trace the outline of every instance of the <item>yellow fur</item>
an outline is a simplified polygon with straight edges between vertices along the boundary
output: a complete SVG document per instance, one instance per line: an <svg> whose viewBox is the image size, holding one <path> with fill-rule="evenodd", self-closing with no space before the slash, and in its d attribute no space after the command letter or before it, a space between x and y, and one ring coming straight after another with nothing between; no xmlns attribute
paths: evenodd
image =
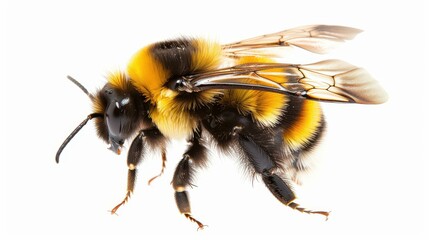
<svg viewBox="0 0 429 240"><path fill-rule="evenodd" d="M285 141L294 149L298 149L310 139L311 139L316 132L317 128L320 126L320 122L322 118L322 111L319 103L315 101L310 100L306 100L303 104L302 109L299 116L297 121L291 126L285 129L284 136Z"/></svg>
<svg viewBox="0 0 429 240"><path fill-rule="evenodd" d="M195 52L192 56L192 61L193 71L197 72L203 70L209 70L217 68L220 64L222 55L222 49L221 45L216 42L204 40L205 39L196 39L193 43L196 48Z"/></svg>
<svg viewBox="0 0 429 240"><path fill-rule="evenodd" d="M147 46L139 51L134 55L129 63L127 71L132 83L136 88L140 92L146 96L152 104L156 104L159 99L159 94L163 85L167 79L168 73L159 62L158 62L151 56L150 51L151 46Z"/></svg>
<svg viewBox="0 0 429 240"><path fill-rule="evenodd" d="M205 105L215 100L214 96L220 93L219 91L211 90L193 94L194 97L185 100L177 98L179 94L163 86L170 76L168 70L166 69L152 57L150 51L151 45L138 51L131 60L128 66L128 73L132 82L136 89L147 97L152 105L149 111L149 115L162 133L167 137L178 138L189 137L197 127L198 119L190 112L199 106ZM200 39L196 39L191 41L196 50L192 56L191 72L205 71L218 68L221 58L221 44Z"/></svg>
<svg viewBox="0 0 429 240"><path fill-rule="evenodd" d="M126 77L125 73L118 71L114 72L112 72L108 74L107 79L110 84L115 88L120 89L123 91L126 91L128 87L127 77Z"/></svg>
<svg viewBox="0 0 429 240"><path fill-rule="evenodd" d="M183 111L174 104L169 109L169 111L165 111L166 108L160 107L162 108L155 107L154 106L150 112L150 115L152 119L157 126L160 131L166 136L179 139L181 138L185 138L189 137L197 126L197 119L196 119L186 111Z"/></svg>
<svg viewBox="0 0 429 240"><path fill-rule="evenodd" d="M110 84L115 88L120 89L123 91L127 91L127 84L128 86L127 79L125 73L118 71L114 72L112 72L107 75L107 79ZM105 110L100 98L96 97L93 100L93 106L92 104L93 112L98 113L104 113Z"/></svg>
<svg viewBox="0 0 429 240"><path fill-rule="evenodd" d="M284 95L262 91L246 90L227 90L222 100L224 104L235 107L241 114L245 115L250 114L259 125L266 126L273 126L278 122L283 110L282 110L287 102L287 97ZM274 62L270 59L251 56L240 58L237 63L238 64L257 62L263 63ZM285 80L284 78L273 78L272 80L276 81ZM250 84L253 80L249 79Z"/></svg>
<svg viewBox="0 0 429 240"><path fill-rule="evenodd" d="M105 108L101 102L101 99L98 97L94 97L96 98L93 98L92 104L92 108L94 113L104 113L105 109Z"/></svg>

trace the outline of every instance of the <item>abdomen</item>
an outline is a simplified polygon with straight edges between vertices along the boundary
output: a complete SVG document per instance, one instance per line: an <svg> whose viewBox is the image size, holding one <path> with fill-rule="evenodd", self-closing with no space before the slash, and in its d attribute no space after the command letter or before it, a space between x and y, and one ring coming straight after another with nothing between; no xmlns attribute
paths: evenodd
<svg viewBox="0 0 429 240"><path fill-rule="evenodd" d="M312 149L320 139L323 134L325 126L325 122L322 110L319 102L296 97L290 97L285 113L284 113L281 125L284 129L283 134L284 140L288 147L295 151L304 151Z"/></svg>

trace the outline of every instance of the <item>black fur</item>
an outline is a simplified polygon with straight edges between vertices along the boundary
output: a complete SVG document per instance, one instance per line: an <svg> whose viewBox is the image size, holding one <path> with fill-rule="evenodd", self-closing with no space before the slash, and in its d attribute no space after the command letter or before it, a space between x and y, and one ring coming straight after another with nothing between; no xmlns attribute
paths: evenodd
<svg viewBox="0 0 429 240"><path fill-rule="evenodd" d="M223 150L233 146L235 151L239 153L242 161L248 170L255 175L261 176L264 183L273 195L282 203L301 212L321 214L325 216L330 214L323 211L312 211L301 207L294 201L295 195L287 179L282 178L281 174L283 173L282 168L284 162L290 160L294 157L289 153L286 150L283 138L283 128L281 124L272 128L262 127L252 123L251 117L247 117L239 114L236 110L228 109L218 106L217 111L213 111L212 114L203 120L203 124L206 130L212 135L214 139Z"/></svg>
<svg viewBox="0 0 429 240"><path fill-rule="evenodd" d="M312 137L313 138L308 139L308 140L302 147L302 151L305 152L311 151L313 148L317 146L317 144L320 140L325 130L326 126L326 122L324 118L322 117L320 124L317 128Z"/></svg>
<svg viewBox="0 0 429 240"><path fill-rule="evenodd" d="M253 167L256 172L258 173L262 173L265 171L269 171L274 168L275 168L275 165L268 154L259 146L254 142L252 138L249 138L245 136L239 136L238 138L238 142L243 151L246 158L250 163Z"/></svg>
<svg viewBox="0 0 429 240"><path fill-rule="evenodd" d="M184 156L177 166L174 173L172 183L174 189L185 188L192 185L192 180L194 176L195 170L196 169L192 166L191 165L189 160L189 156Z"/></svg>
<svg viewBox="0 0 429 240"><path fill-rule="evenodd" d="M171 75L168 77L179 76L183 76L191 73L192 66L192 56L195 49L192 43L192 39L181 39L159 42L152 45L151 52L153 57L161 63L164 67L164 69L168 70Z"/></svg>
<svg viewBox="0 0 429 240"><path fill-rule="evenodd" d="M153 128L146 129L144 130L147 146L150 150L165 149L167 144L168 140L160 131L157 127L151 127Z"/></svg>
<svg viewBox="0 0 429 240"><path fill-rule="evenodd" d="M188 141L190 145L189 145L188 149L184 154L182 159L177 166L172 180L173 188L177 190L180 186L181 187L185 188L193 185L192 181L197 168L205 167L207 163L207 149L204 145L204 142L201 137L201 129L199 128L194 131L193 137Z"/></svg>
<svg viewBox="0 0 429 240"><path fill-rule="evenodd" d="M188 196L187 187L192 187L193 185L192 181L197 168L202 167L206 165L207 158L206 154L207 150L203 143L201 136L201 128L199 128L194 131L192 138L187 141L190 143L189 149L184 153L182 160L179 163L175 170L172 182L173 187L175 191L175 196L176 204L180 212L190 220L198 224L199 229L204 228L204 225L193 217L191 214L191 209L189 200Z"/></svg>
<svg viewBox="0 0 429 240"><path fill-rule="evenodd" d="M259 126L253 122L252 116L244 116L239 114L237 110L218 105L213 107L211 114L204 118L202 122L205 129L213 136L215 143L222 151L227 152L235 151L240 154L244 164L253 176L256 167L249 163L253 162L249 158L257 158L261 157L269 159L265 161L272 161L276 169L283 170L283 163L286 157L286 152L284 147L283 132L282 128L278 127L268 128ZM258 152L251 152L254 151L251 145L258 147L262 155L257 156Z"/></svg>
<svg viewBox="0 0 429 240"><path fill-rule="evenodd" d="M141 161L142 155L145 147L144 134L144 130L141 130L137 136L136 136L132 142L128 152L127 161L127 165L133 164L135 167Z"/></svg>
<svg viewBox="0 0 429 240"><path fill-rule="evenodd" d="M207 149L203 140L200 134L201 134L199 129L198 131L199 133L193 137L193 138L190 142L191 145L189 147L185 154L189 156L196 168L197 167L205 167L207 162L207 153L208 149Z"/></svg>
<svg viewBox="0 0 429 240"><path fill-rule="evenodd" d="M281 119L281 123L280 124L286 129L291 126L295 124L296 122L300 120L300 117L304 102L304 101L308 101L306 99L299 97L289 96L289 100L287 104L287 107Z"/></svg>

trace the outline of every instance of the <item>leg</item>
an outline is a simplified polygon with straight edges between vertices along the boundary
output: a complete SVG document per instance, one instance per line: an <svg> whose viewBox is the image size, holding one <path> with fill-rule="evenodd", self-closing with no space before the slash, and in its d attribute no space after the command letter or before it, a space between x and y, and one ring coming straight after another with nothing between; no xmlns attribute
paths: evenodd
<svg viewBox="0 0 429 240"><path fill-rule="evenodd" d="M320 214L327 217L330 213L321 211L313 211L302 208L294 201L295 195L285 179L283 179L276 173L283 169L284 158L290 157L282 146L284 145L283 132L283 128L276 128L268 129L257 126L250 117L241 115L234 109L218 107L219 109L215 108L212 114L205 118L202 122L206 130L210 132L222 150L229 152L232 145L236 146L240 151L241 157L246 168L250 171L261 175L266 186L277 199L284 204L292 208L302 212Z"/></svg>
<svg viewBox="0 0 429 240"><path fill-rule="evenodd" d="M205 226L191 215L191 209L189 201L188 194L186 188L193 185L192 180L194 174L197 168L205 165L207 159L206 154L207 149L202 145L201 140L201 130L199 129L193 133L194 135L190 141L190 145L188 149L184 154L182 159L177 166L173 177L172 184L175 191L175 198L177 206L180 212L187 218L198 225L198 229L203 229Z"/></svg>
<svg viewBox="0 0 429 240"><path fill-rule="evenodd" d="M250 138L245 136L240 135L238 138L238 142L243 150L245 156L257 173L261 174L263 181L272 194L281 202L286 205L301 212L312 214L319 214L323 215L327 218L329 214L328 212L320 211L316 211L308 210L299 206L299 204L295 203L295 195L292 190L288 185L287 181L283 179L275 173L275 170L278 169L267 152L259 145Z"/></svg>
<svg viewBox="0 0 429 240"><path fill-rule="evenodd" d="M111 214L115 214L119 207L126 203L130 197L134 190L135 182L137 171L136 167L141 161L143 154L143 152L147 146L152 147L158 144L165 146L165 139L156 127L153 128L142 130L139 133L134 139L132 143L128 152L127 160L128 170L128 174L127 189L125 197L122 201L111 210Z"/></svg>
<svg viewBox="0 0 429 240"><path fill-rule="evenodd" d="M141 158L144 148L144 130L143 130L139 132L139 133L134 139L132 143L128 152L127 160L128 170L128 175L127 188L126 195L122 202L121 202L117 205L111 210L111 214L115 214L119 207L126 203L130 197L134 189L135 184L136 172L137 171L136 166L141 160Z"/></svg>
<svg viewBox="0 0 429 240"><path fill-rule="evenodd" d="M162 134L159 130L159 129L155 127L148 130L147 129L146 135L148 146L151 149L160 149L161 151L162 166L161 170L159 174L153 177L148 181L148 185L150 185L152 181L161 176L164 172L166 165L167 158L166 157L166 146L167 140Z"/></svg>
<svg viewBox="0 0 429 240"><path fill-rule="evenodd" d="M161 150L162 166L161 170L159 174L153 177L148 181L148 185L150 185L152 181L161 176L164 172L164 170L166 166L166 150L164 146Z"/></svg>

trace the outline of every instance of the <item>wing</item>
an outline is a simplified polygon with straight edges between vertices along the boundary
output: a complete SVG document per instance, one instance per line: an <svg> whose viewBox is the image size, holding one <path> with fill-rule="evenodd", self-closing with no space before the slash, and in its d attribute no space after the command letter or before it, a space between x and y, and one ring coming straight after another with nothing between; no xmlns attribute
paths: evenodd
<svg viewBox="0 0 429 240"><path fill-rule="evenodd" d="M238 57L252 55L270 55L257 51L264 48L295 46L306 50L312 52L320 54L326 53L330 50L346 40L351 40L363 30L348 27L331 25L310 25L301 27L290 29L275 33L260 36L244 40L239 42L223 45L223 50L226 57Z"/></svg>
<svg viewBox="0 0 429 240"><path fill-rule="evenodd" d="M368 72L361 68L359 68L340 60L326 60L320 62L302 65L278 63L249 63L235 66L182 77L183 87L178 91L196 92L213 89L245 89L266 91L295 96L321 101L342 102L366 104L378 104L387 101L387 94L377 82Z"/></svg>

